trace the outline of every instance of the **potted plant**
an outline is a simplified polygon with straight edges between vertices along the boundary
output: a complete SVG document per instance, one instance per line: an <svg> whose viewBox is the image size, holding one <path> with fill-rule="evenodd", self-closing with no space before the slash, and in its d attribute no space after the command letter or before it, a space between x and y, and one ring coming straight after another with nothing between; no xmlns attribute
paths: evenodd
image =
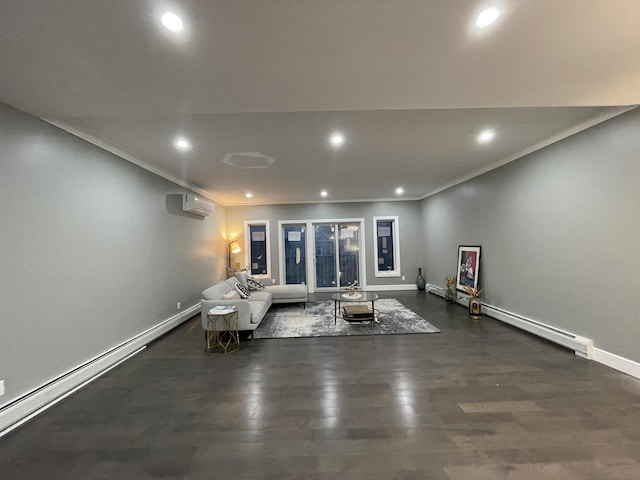
<svg viewBox="0 0 640 480"><path fill-rule="evenodd" d="M445 276L445 282L446 288L445 295L445 299L447 303L453 303L455 299L455 295L451 288L455 283L456 279L452 276Z"/></svg>

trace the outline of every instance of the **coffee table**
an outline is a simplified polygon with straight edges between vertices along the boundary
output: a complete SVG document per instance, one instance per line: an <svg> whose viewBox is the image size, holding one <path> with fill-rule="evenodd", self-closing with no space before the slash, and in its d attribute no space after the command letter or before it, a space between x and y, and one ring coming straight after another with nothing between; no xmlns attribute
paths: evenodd
<svg viewBox="0 0 640 480"><path fill-rule="evenodd" d="M379 299L379 295L370 292L358 291L355 295L348 292L340 292L332 295L331 297L334 301L334 324L337 324L337 317L349 322L373 322L378 323L375 307L375 301ZM342 303L350 303L344 308L352 311L352 315L345 315L342 310ZM372 306L369 308L368 303Z"/></svg>

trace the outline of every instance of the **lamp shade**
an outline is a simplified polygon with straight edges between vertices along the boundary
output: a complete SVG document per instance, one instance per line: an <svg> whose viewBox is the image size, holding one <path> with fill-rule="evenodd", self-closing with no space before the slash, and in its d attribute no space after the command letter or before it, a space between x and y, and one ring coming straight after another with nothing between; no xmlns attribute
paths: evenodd
<svg viewBox="0 0 640 480"><path fill-rule="evenodd" d="M236 254L241 252L241 248L237 240L232 240L234 241L230 242L229 246L231 253Z"/></svg>

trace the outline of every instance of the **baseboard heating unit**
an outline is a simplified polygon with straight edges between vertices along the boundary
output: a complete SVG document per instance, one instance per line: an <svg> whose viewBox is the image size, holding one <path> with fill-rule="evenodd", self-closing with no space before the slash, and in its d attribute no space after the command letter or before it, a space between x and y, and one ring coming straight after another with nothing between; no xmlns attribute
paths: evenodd
<svg viewBox="0 0 640 480"><path fill-rule="evenodd" d="M145 349L146 345L199 313L201 305L198 303L146 330L124 342L110 349L21 396L8 404L0 407L0 437L8 433L49 408L128 359Z"/></svg>
<svg viewBox="0 0 640 480"><path fill-rule="evenodd" d="M572 350L580 357L588 359L593 359L593 340L545 324L540 322L482 302L482 312L486 315L538 336ZM445 289L439 286L428 284L426 288L428 292L444 297ZM458 296L455 302L461 305L468 306L469 297L465 296Z"/></svg>

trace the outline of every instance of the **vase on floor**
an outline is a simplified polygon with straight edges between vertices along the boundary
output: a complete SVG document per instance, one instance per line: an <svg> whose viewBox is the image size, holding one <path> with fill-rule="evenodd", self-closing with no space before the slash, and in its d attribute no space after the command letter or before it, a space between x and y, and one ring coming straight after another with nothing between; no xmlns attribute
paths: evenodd
<svg viewBox="0 0 640 480"><path fill-rule="evenodd" d="M479 299L483 289L478 289L466 286L464 288L466 293L470 295L469 304L468 303L469 317L472 319L477 320L481 319L482 312L481 311L481 303Z"/></svg>
<svg viewBox="0 0 640 480"><path fill-rule="evenodd" d="M416 279L416 283L418 291L424 291L426 287L426 282L422 274L422 271L420 267L418 270L418 275Z"/></svg>
<svg viewBox="0 0 640 480"><path fill-rule="evenodd" d="M455 293L450 289L452 288L448 287L447 288L445 292L445 299L447 303L454 303L455 299Z"/></svg>
<svg viewBox="0 0 640 480"><path fill-rule="evenodd" d="M445 284L446 288L445 293L445 299L447 303L454 303L456 298L456 294L455 293L450 287L454 286L456 281L455 277L451 276L445 276Z"/></svg>
<svg viewBox="0 0 640 480"><path fill-rule="evenodd" d="M472 319L477 320L481 319L482 312L481 311L481 302L476 298L472 298L469 303L469 317Z"/></svg>

